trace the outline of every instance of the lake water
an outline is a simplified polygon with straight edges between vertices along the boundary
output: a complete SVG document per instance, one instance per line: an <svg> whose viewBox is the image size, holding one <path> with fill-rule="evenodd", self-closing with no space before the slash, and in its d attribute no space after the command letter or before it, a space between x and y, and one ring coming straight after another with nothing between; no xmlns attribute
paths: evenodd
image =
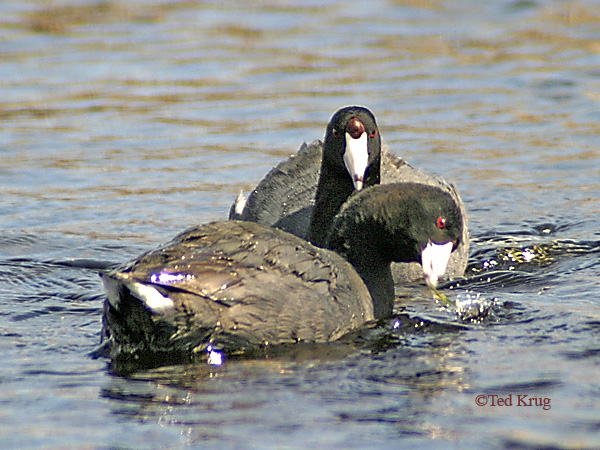
<svg viewBox="0 0 600 450"><path fill-rule="evenodd" d="M364 448L599 448L600 440L600 6L593 0L564 1L386 0L358 3L335 1L184 1L28 1L2 1L0 20L0 447L9 449ZM484 299L495 303L489 316L475 322L460 322L455 314L435 303L422 286L398 287L397 316L360 337L361 343L306 349L264 360L228 361L221 367L197 366L169 367L122 377L109 371L106 360L88 356L99 342L103 293L95 266L124 261L167 240L190 225L224 218L239 190L249 191L270 169L306 141L321 138L332 112L347 104L364 104L376 114L383 138L396 154L457 184L468 209L473 240L468 278L443 289L451 299Z"/></svg>

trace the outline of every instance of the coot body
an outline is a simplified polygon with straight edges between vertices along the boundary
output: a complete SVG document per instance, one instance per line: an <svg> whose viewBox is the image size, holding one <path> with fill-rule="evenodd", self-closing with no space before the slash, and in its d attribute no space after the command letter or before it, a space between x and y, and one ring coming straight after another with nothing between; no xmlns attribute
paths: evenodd
<svg viewBox="0 0 600 450"><path fill-rule="evenodd" d="M109 356L140 355L158 362L189 361L205 356L207 348L217 348L229 355L246 353L260 347L301 342L322 343L334 341L370 320L391 315L394 301L394 288L390 268L391 261L422 263L422 273L431 285L443 274L451 252L460 244L462 225L460 209L453 197L441 189L421 184L403 183L376 186L364 190L346 202L333 220L334 225L323 249L284 231L252 222L236 221L216 222L188 229L166 244L102 276L108 298L105 303L103 321L103 340Z"/></svg>

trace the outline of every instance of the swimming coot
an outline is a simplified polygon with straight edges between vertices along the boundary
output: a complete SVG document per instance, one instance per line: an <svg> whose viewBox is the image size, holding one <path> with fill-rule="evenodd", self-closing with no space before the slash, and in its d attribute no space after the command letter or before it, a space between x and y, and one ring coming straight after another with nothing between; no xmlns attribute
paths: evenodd
<svg viewBox="0 0 600 450"><path fill-rule="evenodd" d="M402 159L390 153L382 143L375 117L366 107L350 106L339 109L332 117L327 127L324 140L302 145L298 153L284 161L270 171L245 200L241 194L230 209L229 219L251 221L280 228L304 239L308 239L316 245L322 246L332 219L346 199L361 187L382 183L415 182L438 187L453 196L460 208L463 224L459 247L451 256L446 273L447 277L463 276L469 254L469 239L466 210L456 188L440 177L414 168ZM392 270L394 279L397 284L418 280L421 275L421 268L415 263L393 264ZM355 182L360 175L349 170L344 160L349 148L354 149L355 158L367 162L362 182Z"/></svg>
<svg viewBox="0 0 600 450"><path fill-rule="evenodd" d="M209 349L218 349L228 355L248 352L266 346L301 342L322 343L333 341L373 319L391 316L395 290L389 266L392 261L421 263L424 277L432 286L442 276L451 253L460 243L463 224L460 209L453 197L442 189L422 184L402 183L376 186L365 189L345 203L335 218L324 249L281 230L251 222L237 221L216 222L188 229L166 244L116 269L101 275L108 298L104 307L102 340L109 356L138 355L153 358L156 363L189 361L204 357Z"/></svg>

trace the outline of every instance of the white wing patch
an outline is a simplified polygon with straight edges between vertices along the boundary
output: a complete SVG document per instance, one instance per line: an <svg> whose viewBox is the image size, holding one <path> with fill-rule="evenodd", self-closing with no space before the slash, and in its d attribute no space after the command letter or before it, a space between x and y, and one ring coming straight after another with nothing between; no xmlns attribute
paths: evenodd
<svg viewBox="0 0 600 450"><path fill-rule="evenodd" d="M172 300L162 295L158 290L151 286L141 283L135 282L127 285L133 295L141 301L153 312L157 314L163 314L174 308L174 304Z"/></svg>

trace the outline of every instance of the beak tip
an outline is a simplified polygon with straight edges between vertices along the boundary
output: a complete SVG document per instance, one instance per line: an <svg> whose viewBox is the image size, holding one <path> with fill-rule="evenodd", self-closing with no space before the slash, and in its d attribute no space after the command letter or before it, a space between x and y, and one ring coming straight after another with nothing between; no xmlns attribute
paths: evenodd
<svg viewBox="0 0 600 450"><path fill-rule="evenodd" d="M425 274L424 277L426 284L431 288L436 288L437 286L438 280L438 276L434 274Z"/></svg>

